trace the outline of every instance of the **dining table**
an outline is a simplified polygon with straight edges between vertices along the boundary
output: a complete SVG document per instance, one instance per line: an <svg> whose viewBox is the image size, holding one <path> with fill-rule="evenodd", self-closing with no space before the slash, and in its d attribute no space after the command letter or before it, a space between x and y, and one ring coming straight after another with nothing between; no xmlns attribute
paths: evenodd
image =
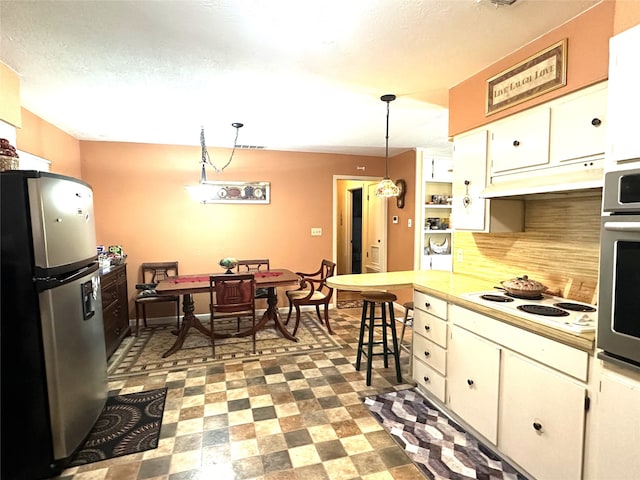
<svg viewBox="0 0 640 480"><path fill-rule="evenodd" d="M195 329L209 337L212 333L202 323L194 313L195 305L192 295L200 293L208 293L210 288L210 276L219 274L217 273L181 275L168 278L159 282L155 288L158 295L183 295L183 318L177 333L177 337L174 343L161 357L165 358L180 350L191 328ZM294 286L299 284L299 275L287 269L271 269L264 271L259 271L254 273L256 288L266 288L268 292L267 303L267 308L260 320L254 327L237 333L232 336L249 336L264 328L271 320L274 324L276 331L289 340L297 342L297 338L291 335L283 323L277 307L277 298L276 291L277 287ZM219 338L225 338L230 335L215 334Z"/></svg>

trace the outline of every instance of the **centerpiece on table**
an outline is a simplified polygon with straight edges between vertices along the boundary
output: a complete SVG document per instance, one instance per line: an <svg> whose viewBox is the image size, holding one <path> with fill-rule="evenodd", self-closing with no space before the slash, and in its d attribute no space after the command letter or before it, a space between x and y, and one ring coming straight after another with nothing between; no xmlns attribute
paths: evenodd
<svg viewBox="0 0 640 480"><path fill-rule="evenodd" d="M219 261L219 265L227 269L225 273L228 274L232 274L238 263L237 259L233 257L225 257Z"/></svg>

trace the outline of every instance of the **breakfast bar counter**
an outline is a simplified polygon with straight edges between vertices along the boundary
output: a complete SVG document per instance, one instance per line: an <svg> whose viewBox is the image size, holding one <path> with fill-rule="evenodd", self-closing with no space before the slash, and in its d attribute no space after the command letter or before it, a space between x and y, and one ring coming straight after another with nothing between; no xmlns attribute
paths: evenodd
<svg viewBox="0 0 640 480"><path fill-rule="evenodd" d="M392 290L401 288L412 287L417 291L432 295L445 301L496 319L506 323L589 353L593 354L595 346L595 336L594 332L578 333L568 332L564 330L515 316L465 299L464 295L475 292L489 291L495 288L495 282L468 275L446 271L428 270L412 270L391 272L339 275L328 278L327 283L330 287L340 290L360 291L371 290Z"/></svg>

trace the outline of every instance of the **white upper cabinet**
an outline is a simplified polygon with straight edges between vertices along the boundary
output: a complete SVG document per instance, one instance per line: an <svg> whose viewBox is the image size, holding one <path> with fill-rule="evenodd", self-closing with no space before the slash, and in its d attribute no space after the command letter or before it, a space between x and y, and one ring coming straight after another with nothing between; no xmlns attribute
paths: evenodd
<svg viewBox="0 0 640 480"><path fill-rule="evenodd" d="M482 231L485 227L485 214L487 200L480 198L480 193L485 189L487 176L486 169L487 139L487 131L482 129L472 133L456 137L454 142L452 198L452 222L455 230L469 230Z"/></svg>
<svg viewBox="0 0 640 480"><path fill-rule="evenodd" d="M490 129L491 140L490 145L490 161L492 176L523 168L547 164L549 160L549 141L550 109L542 108L525 112L515 117L496 122Z"/></svg>
<svg viewBox="0 0 640 480"><path fill-rule="evenodd" d="M565 162L589 158L593 156L602 157L605 149L607 120L607 87L606 82L587 90L584 94L576 96L570 96L565 100L561 99L552 108L550 148L550 163Z"/></svg>
<svg viewBox="0 0 640 480"><path fill-rule="evenodd" d="M452 225L454 230L484 232L509 232L522 231L524 218L523 202L519 200L487 200L480 197L487 184L487 144L488 132L484 129L479 129L472 132L458 136L454 140L452 198Z"/></svg>
<svg viewBox="0 0 640 480"><path fill-rule="evenodd" d="M489 145L490 175L487 187L482 193L485 198L491 198L602 187L604 155L606 143L607 119L607 81L595 84L487 125L492 138Z"/></svg>
<svg viewBox="0 0 640 480"><path fill-rule="evenodd" d="M610 39L608 106L607 148L606 150L607 168L615 168L616 163L626 164L631 158L640 164L640 143L638 139L638 113L640 109L640 96L638 92L638 80L640 76L640 61L638 61L638 53L640 49L640 24L615 36Z"/></svg>

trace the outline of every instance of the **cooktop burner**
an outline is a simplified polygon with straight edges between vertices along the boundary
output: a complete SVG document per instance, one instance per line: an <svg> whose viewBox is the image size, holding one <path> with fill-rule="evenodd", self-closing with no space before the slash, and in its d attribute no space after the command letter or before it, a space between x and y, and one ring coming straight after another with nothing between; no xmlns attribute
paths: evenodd
<svg viewBox="0 0 640 480"><path fill-rule="evenodd" d="M485 294L480 297L481 298L488 301L497 302L511 302L515 301L513 299L503 295L491 294Z"/></svg>
<svg viewBox="0 0 640 480"><path fill-rule="evenodd" d="M517 308L522 311L539 315L548 316L556 316L558 317L563 316L567 316L570 314L568 312L559 308L544 305L527 304L523 305L519 305Z"/></svg>
<svg viewBox="0 0 640 480"><path fill-rule="evenodd" d="M578 334L590 332L594 332L597 321L597 307L568 299L543 293L539 299L526 298L522 299L509 295L503 291L488 290L479 292L464 294L463 298L497 311L509 314L520 318L556 328L572 333Z"/></svg>
<svg viewBox="0 0 640 480"><path fill-rule="evenodd" d="M554 306L560 308L567 310L582 312L595 312L597 309L589 305L567 302L563 302L559 303L555 303Z"/></svg>

